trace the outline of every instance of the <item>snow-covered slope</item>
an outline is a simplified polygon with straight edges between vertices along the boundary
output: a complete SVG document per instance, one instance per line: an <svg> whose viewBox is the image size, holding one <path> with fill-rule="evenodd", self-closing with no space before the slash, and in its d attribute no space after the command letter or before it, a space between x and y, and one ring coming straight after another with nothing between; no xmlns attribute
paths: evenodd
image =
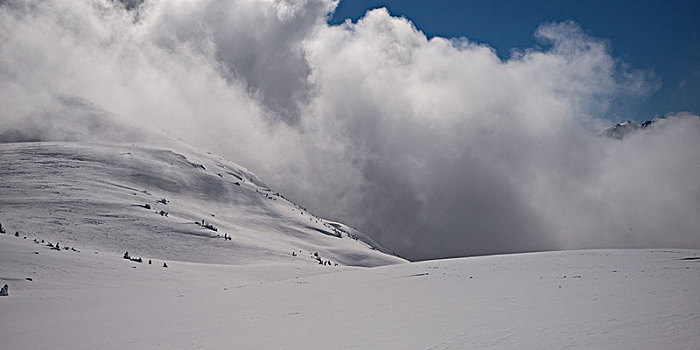
<svg viewBox="0 0 700 350"><path fill-rule="evenodd" d="M613 125L599 132L599 136L605 136L610 137L616 139L623 139L627 135L641 128L641 126L633 121L628 120L624 122Z"/></svg>
<svg viewBox="0 0 700 350"><path fill-rule="evenodd" d="M130 262L117 255L52 250L23 237L0 235L0 278L10 284L10 297L0 297L0 341L5 349L309 349L643 349L698 349L700 334L700 250L625 250L571 251L468 258L395 265L368 269L337 268L338 273L320 274L325 268L315 264L316 274L310 274L301 260L274 266L242 266L173 262L167 267Z"/></svg>
<svg viewBox="0 0 700 350"><path fill-rule="evenodd" d="M0 143L0 221L11 234L18 231L21 235L84 250L118 253L128 252L133 256L166 260L244 265L287 262L291 259L301 259L309 264L325 263L329 265L374 266L405 262L399 258L382 252L382 248L366 236L344 225L319 218L270 189L253 174L244 168L220 157L202 153L183 145L177 145L178 149L163 149L129 145L63 142Z"/></svg>
<svg viewBox="0 0 700 350"><path fill-rule="evenodd" d="M699 349L700 338L700 250L613 250L573 251L481 257L410 263L386 253L369 237L345 225L316 217L272 190L248 170L219 157L182 146L164 149L130 145L85 143L33 142L0 144L0 220L6 233L0 235L0 286L9 285L9 296L0 296L0 347L11 349L232 349L336 349L345 348L378 349ZM121 256L128 250L132 259Z"/></svg>

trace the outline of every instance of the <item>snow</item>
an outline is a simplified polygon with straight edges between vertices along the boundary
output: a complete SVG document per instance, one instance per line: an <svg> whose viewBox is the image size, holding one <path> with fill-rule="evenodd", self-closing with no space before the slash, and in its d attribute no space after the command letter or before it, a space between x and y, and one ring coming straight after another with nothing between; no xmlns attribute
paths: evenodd
<svg viewBox="0 0 700 350"><path fill-rule="evenodd" d="M700 255L698 250L603 250L538 253L440 260L372 268L341 268L331 273L320 265L292 264L241 266L169 261L167 270L159 262L152 265L130 262L115 254L55 251L13 235L0 235L0 278L10 284L10 297L0 298L0 336L4 348L69 349L165 348L169 349L266 348L461 349L465 348L534 349L697 349L700 339L700 260L682 260Z"/></svg>
<svg viewBox="0 0 700 350"><path fill-rule="evenodd" d="M599 135L609 137L620 140L629 134L641 128L641 126L634 122L629 120L622 123L619 123L609 127L599 132Z"/></svg>
<svg viewBox="0 0 700 350"><path fill-rule="evenodd" d="M343 224L343 232L339 231L327 221L314 215L270 189L250 171L222 158L188 149L173 150L126 145L58 143L0 143L0 221L10 231L40 237L51 241L120 253L127 251L138 256L197 262L232 264L249 264L253 262L277 262L290 260L292 252L300 252L311 264L317 261L309 258L311 252L317 252L323 260L341 265L372 266L406 262L400 258L386 254L384 249L361 233L349 236L347 232L357 232ZM231 235L231 240L223 239L224 235ZM162 210L167 216L157 214Z"/></svg>
<svg viewBox="0 0 700 350"><path fill-rule="evenodd" d="M463 258L411 263L391 255L368 236L348 226L317 217L273 191L248 170L216 156L185 148L165 149L128 145L73 143L0 143L0 222L8 233L0 235L0 285L9 284L9 296L0 297L0 347L4 349L218 349L222 348L285 349L319 348L404 349L700 349L700 250L597 250L550 252ZM144 260L140 263L122 258L125 251ZM194 223L203 220L218 231ZM69 249L50 249L49 242ZM332 266L318 264L318 260L332 262Z"/></svg>

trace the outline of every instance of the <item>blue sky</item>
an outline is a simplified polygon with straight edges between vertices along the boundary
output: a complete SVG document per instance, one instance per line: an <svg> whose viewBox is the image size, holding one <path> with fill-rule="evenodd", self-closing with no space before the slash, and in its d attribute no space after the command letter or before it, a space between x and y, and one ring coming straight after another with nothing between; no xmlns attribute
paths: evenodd
<svg viewBox="0 0 700 350"><path fill-rule="evenodd" d="M471 40L492 46L502 58L507 58L511 48L527 48L537 45L533 34L540 23L554 21L573 20L581 25L590 35L607 40L615 57L634 68L654 72L661 84L661 88L651 95L641 99L614 101L609 117L614 120L632 119L642 121L671 112L687 111L700 114L700 1L683 0L652 1L648 0L626 1L610 1L590 0L586 1L552 0L518 1L460 0L342 0L330 21L333 25L349 18L354 21L363 16L367 10L385 6L392 15L407 17L429 37L435 36L454 37L465 36Z"/></svg>

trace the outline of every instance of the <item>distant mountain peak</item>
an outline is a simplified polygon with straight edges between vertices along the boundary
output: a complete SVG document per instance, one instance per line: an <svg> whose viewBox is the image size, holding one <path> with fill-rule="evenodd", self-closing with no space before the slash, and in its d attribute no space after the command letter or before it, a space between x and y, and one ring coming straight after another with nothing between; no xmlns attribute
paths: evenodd
<svg viewBox="0 0 700 350"><path fill-rule="evenodd" d="M664 119L664 117L657 117L653 119L645 121L641 125L631 120L624 121L624 122L613 125L599 132L598 136L604 136L620 140L628 135L637 131L648 127L652 125L658 121Z"/></svg>

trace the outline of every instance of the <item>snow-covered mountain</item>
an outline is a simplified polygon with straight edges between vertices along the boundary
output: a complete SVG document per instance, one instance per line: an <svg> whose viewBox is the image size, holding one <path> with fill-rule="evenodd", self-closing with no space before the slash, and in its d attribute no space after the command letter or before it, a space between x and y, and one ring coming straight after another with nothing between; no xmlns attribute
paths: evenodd
<svg viewBox="0 0 700 350"><path fill-rule="evenodd" d="M649 127L666 118L660 117L656 117L656 118L646 121L641 124L637 124L636 122L630 120L620 123L611 126L599 132L599 135L609 137L620 140L630 134L645 128Z"/></svg>
<svg viewBox="0 0 700 350"><path fill-rule="evenodd" d="M230 264L276 263L292 259L303 259L310 264L373 266L406 262L388 253L368 236L348 226L320 218L266 186L257 176L239 165L217 156L203 153L185 145L173 143L177 148L162 149L135 145L63 142L0 143L0 222L12 233L92 251L128 252L132 255L167 260Z"/></svg>
<svg viewBox="0 0 700 350"><path fill-rule="evenodd" d="M616 139L622 139L628 134L635 131L640 128L639 124L638 124L633 121L629 120L624 122L613 125L601 131L600 131L599 135L604 136L610 137Z"/></svg>

